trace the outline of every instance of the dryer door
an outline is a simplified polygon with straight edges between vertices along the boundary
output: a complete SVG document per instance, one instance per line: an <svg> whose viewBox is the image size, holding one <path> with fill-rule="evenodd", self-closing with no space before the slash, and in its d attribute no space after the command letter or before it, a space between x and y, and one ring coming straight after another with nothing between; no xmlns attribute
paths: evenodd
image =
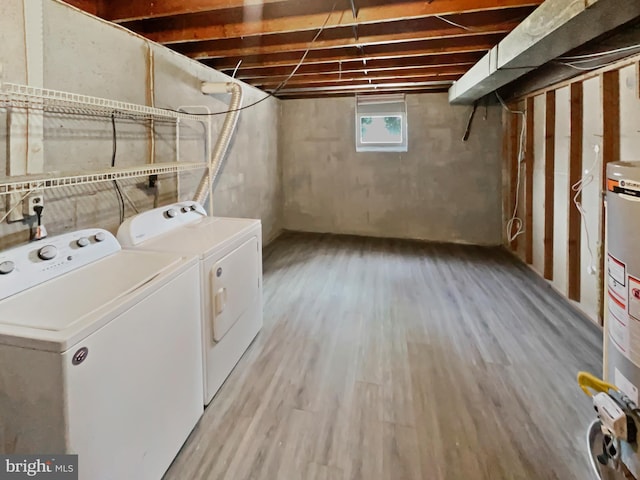
<svg viewBox="0 0 640 480"><path fill-rule="evenodd" d="M252 237L243 244L222 258L214 264L210 272L211 282L211 304L213 323L213 340L219 342L245 311L256 299L259 291L260 273L260 264L259 245L256 237Z"/></svg>

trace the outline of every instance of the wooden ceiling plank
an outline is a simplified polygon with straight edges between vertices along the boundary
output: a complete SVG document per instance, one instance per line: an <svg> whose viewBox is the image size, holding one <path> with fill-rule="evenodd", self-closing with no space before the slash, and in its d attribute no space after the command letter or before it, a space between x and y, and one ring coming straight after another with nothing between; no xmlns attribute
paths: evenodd
<svg viewBox="0 0 640 480"><path fill-rule="evenodd" d="M371 82L364 78L358 79L349 79L338 81L315 83L287 84L285 88L290 89L320 88L329 87L345 87L352 86L356 87L369 84L373 86L382 87L399 83L409 83L438 82L438 81L451 83L459 78L459 75L444 77L413 77L399 78L377 79L369 79ZM279 85L264 86L264 90L271 91L278 87ZM438 85L441 87L444 83Z"/></svg>
<svg viewBox="0 0 640 480"><path fill-rule="evenodd" d="M503 35L488 35L477 38L473 41L467 38L459 39L433 40L403 44L403 48L399 49L396 45L382 45L368 48L365 52L366 63L374 59L394 59L418 56L487 51L500 41ZM235 68L239 61L243 60L239 68L262 68L282 66L294 66L298 64L302 56L298 53L286 53L267 56L241 57L230 57L219 60L204 62L208 65L220 70L227 70ZM360 51L354 48L345 48L311 52L306 58L303 65L322 63L333 63L341 61L359 61L364 63Z"/></svg>
<svg viewBox="0 0 640 480"><path fill-rule="evenodd" d="M455 27L417 31L407 31L403 33L370 36L364 37L360 36L357 41L353 38L349 38L319 41L313 43L307 42L285 43L277 45L270 45L251 47L222 49L212 46L205 49L181 52L190 57L201 60L203 59L222 58L231 56L238 57L288 52L303 52L307 49L316 50L361 46L363 47L440 39L472 37L481 34L499 34L508 33L516 27L518 23L513 21L483 26L476 28L471 32Z"/></svg>
<svg viewBox="0 0 640 480"><path fill-rule="evenodd" d="M279 3L286 0L187 0L139 0L135 1L127 0L107 0L100 15L108 20L118 23L167 17L179 15L204 13L236 8L242 8L250 6L259 6L264 4Z"/></svg>
<svg viewBox="0 0 640 480"><path fill-rule="evenodd" d="M432 93L436 94L441 93L445 93L449 90L445 88L418 88L414 89L411 89L407 91L400 89L387 89L382 91L378 90L366 91L350 91L314 93L306 94L302 93L298 94L294 94L278 95L278 98L284 101L300 99L321 98L327 98L354 97L356 93L359 94L388 93L408 93L413 94Z"/></svg>
<svg viewBox="0 0 640 480"><path fill-rule="evenodd" d="M318 64L304 64L297 70L296 75L317 74L324 73L372 70L393 68L440 67L445 67L459 64L472 65L476 63L484 53L483 51L474 52L432 55L393 59L368 59L366 67L361 60L352 58L330 63ZM242 68L242 64L237 73L236 78L242 79L266 76L288 76L291 72L291 67ZM233 71L227 71L230 75Z"/></svg>
<svg viewBox="0 0 640 480"><path fill-rule="evenodd" d="M357 19L353 18L350 9L334 11L327 20L328 12L306 14L295 16L282 16L254 20L245 18L235 23L226 23L223 18L213 16L196 18L180 17L164 22L154 22L151 26L139 22L127 26L155 41L164 44L246 37L250 36L278 34L312 30L316 30L327 21L325 29L357 25L362 25L420 18L451 15L469 12L477 12L539 5L543 0L440 0L436 2L411 1L374 6L360 7Z"/></svg>
<svg viewBox="0 0 640 480"><path fill-rule="evenodd" d="M347 78L356 76L387 77L395 75L449 75L465 73L468 69L468 65L454 65L442 67L424 67L419 65L415 65L411 67L397 68L373 69L358 69L350 71L335 71L312 74L301 75L297 73L292 79L296 79L313 81L334 78ZM277 76L266 76L242 79L247 83L254 85L262 85L272 83L277 83L285 80L289 75L281 75Z"/></svg>
<svg viewBox="0 0 640 480"><path fill-rule="evenodd" d="M439 66L425 66L417 64L409 66L404 66L380 68L353 68L346 70L331 69L330 71L323 71L315 73L304 73L296 72L295 78L347 75L362 74L366 72L373 75L380 74L384 74L388 72L407 73L413 71L430 71L434 73L460 72L465 73L474 62L456 64ZM259 82L277 79L281 81L288 77L288 73L279 75L236 76L236 78L252 84L260 84Z"/></svg>
<svg viewBox="0 0 640 480"><path fill-rule="evenodd" d="M407 73L389 72L374 74L370 72L366 75L362 74L358 75L349 75L340 77L339 75L311 77L294 77L287 82L286 86L301 85L340 83L346 83L356 81L362 83L369 80L376 81L404 81L416 81L443 80L454 81L461 77L464 72L458 71L453 71L438 73L432 73L426 72L415 71ZM270 79L248 82L252 85L262 88L276 87L287 78L278 79Z"/></svg>
<svg viewBox="0 0 640 480"><path fill-rule="evenodd" d="M338 89L335 87L329 87L306 90L294 89L280 92L277 96L279 98L295 96L299 96L316 97L343 94L360 94L398 93L423 92L427 91L446 92L449 86L436 85L430 86L419 86L421 85L400 87L392 86L378 86L360 85L360 88L347 87Z"/></svg>

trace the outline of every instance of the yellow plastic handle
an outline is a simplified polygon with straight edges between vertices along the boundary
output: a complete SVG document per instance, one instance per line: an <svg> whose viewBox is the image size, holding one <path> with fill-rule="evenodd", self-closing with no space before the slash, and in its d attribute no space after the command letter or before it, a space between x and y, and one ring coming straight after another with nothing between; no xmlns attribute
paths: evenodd
<svg viewBox="0 0 640 480"><path fill-rule="evenodd" d="M580 387L587 396L593 397L594 393L601 392L607 392L610 390L618 391L618 388L614 385L607 383L600 379L596 377L592 374L587 372L582 371L577 374L577 381Z"/></svg>

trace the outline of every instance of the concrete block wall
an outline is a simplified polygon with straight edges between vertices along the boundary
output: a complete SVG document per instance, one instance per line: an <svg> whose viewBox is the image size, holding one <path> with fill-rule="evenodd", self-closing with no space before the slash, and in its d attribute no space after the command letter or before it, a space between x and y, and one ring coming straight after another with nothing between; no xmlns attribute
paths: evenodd
<svg viewBox="0 0 640 480"><path fill-rule="evenodd" d="M225 111L230 96L203 96L200 91L201 81L229 81L227 76L113 25L54 0L31 0L26 10L21 0L3 0L0 22L0 39L6 48L0 49L3 81L31 85L147 105L153 100L157 107L176 108L180 106L204 105L214 112ZM270 99L241 113L237 129L216 187L214 197L214 213L218 215L262 218L265 244L281 231L282 205L281 167L278 156L278 140L279 100ZM111 119L47 114L44 119L42 171L78 171L110 167L113 148ZM117 198L112 183L45 191L44 219L50 234L81 228L99 226L115 232L119 223ZM128 166L176 160L175 124L155 122L155 157L151 156L150 125L146 122L118 119L116 166ZM161 178L158 190L149 189L145 178L122 182L123 188L139 211L191 197L202 173L195 171ZM180 159L187 162L205 160L203 126L196 122L183 122L180 136ZM0 248L28 241L32 220L0 225ZM0 178L5 177L10 163L21 163L8 158L7 113L0 109L0 161L8 167L1 169ZM14 111L12 137L26 143L26 114ZM265 93L244 84L244 106L261 98ZM213 141L225 117L221 114L213 118ZM0 196L0 217L4 214L7 199ZM126 217L135 214L133 207L126 203ZM154 93L150 87L150 75L154 78ZM150 50L153 55L153 67L150 71Z"/></svg>
<svg viewBox="0 0 640 480"><path fill-rule="evenodd" d="M284 208L284 228L292 230L404 238L489 245L499 245L501 241L501 113L498 107L479 108L467 143L462 139L471 107L449 105L447 94L409 94L407 98L408 110L409 148L407 153L356 153L355 148L355 99L349 98L287 100L282 102L280 141L283 166Z"/></svg>

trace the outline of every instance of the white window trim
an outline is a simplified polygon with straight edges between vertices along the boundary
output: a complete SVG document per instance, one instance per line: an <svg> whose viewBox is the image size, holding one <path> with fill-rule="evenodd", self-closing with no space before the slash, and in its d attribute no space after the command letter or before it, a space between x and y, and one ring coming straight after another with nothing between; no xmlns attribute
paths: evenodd
<svg viewBox="0 0 640 480"><path fill-rule="evenodd" d="M404 94L399 95L380 95L356 96L355 115L355 139L357 152L408 152L408 128L406 98ZM367 142L362 140L361 133L361 121L362 117L385 117L387 116L397 116L401 117L401 132L402 140L399 142Z"/></svg>

